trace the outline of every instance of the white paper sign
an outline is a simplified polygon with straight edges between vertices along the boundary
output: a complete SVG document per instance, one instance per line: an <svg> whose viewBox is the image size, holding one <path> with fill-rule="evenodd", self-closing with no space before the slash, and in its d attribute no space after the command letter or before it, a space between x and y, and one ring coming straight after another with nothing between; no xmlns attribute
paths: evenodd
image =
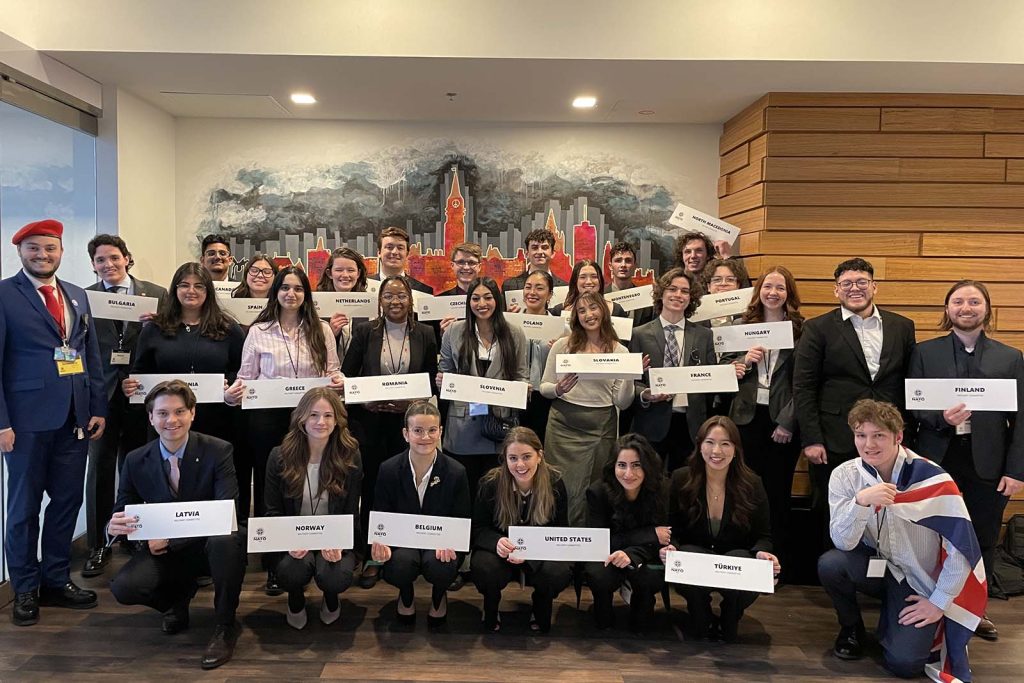
<svg viewBox="0 0 1024 683"><path fill-rule="evenodd" d="M642 377L643 371L642 353L627 353L593 354L587 353L563 354L556 354L556 374L560 377L573 372L578 375L580 379L603 379L626 378L636 379Z"/></svg>
<svg viewBox="0 0 1024 683"><path fill-rule="evenodd" d="M439 297L431 296L422 298L418 301L416 310L419 321L427 321L440 320L450 316L458 319L464 319L466 315L466 296L462 295Z"/></svg>
<svg viewBox="0 0 1024 683"><path fill-rule="evenodd" d="M418 373L414 374L404 374L357 377L348 377L345 381L345 403L352 404L380 401L393 401L423 399L429 398L432 394L431 385L431 379L427 373Z"/></svg>
<svg viewBox="0 0 1024 683"><path fill-rule="evenodd" d="M214 289L217 296L224 298L230 298L233 291L238 287L240 283L235 281L225 280L227 281L213 281Z"/></svg>
<svg viewBox="0 0 1024 683"><path fill-rule="evenodd" d="M905 396L907 408L915 410L946 410L963 402L970 411L985 411L1012 412L1018 409L1016 379L949 379L905 379Z"/></svg>
<svg viewBox="0 0 1024 683"><path fill-rule="evenodd" d="M724 240L730 244L734 243L740 234L740 228L720 219L701 212L680 203L676 207L668 222L686 230L693 230L704 234L713 241Z"/></svg>
<svg viewBox="0 0 1024 683"><path fill-rule="evenodd" d="M353 514L339 515L285 516L271 517L250 517L248 524L247 552L253 553L264 552L285 552L295 550L352 549L354 545Z"/></svg>
<svg viewBox="0 0 1024 683"><path fill-rule="evenodd" d="M690 319L691 322L699 322L715 318L739 315L745 311L751 300L754 291L753 287L715 294L706 294L701 297L700 304Z"/></svg>
<svg viewBox="0 0 1024 683"><path fill-rule="evenodd" d="M790 349L794 348L792 325L792 321L788 321L733 325L725 325L713 328L714 349L719 353L738 351L746 351L756 346L760 346L767 350L776 349Z"/></svg>
<svg viewBox="0 0 1024 683"><path fill-rule="evenodd" d="M136 392L129 398L130 403L136 404L143 403L149 391L159 383L172 380L182 380L192 389L198 403L223 403L225 378L224 374L208 373L185 373L177 374L169 373L167 374L138 374L130 375L130 379L138 381L140 385Z"/></svg>
<svg viewBox="0 0 1024 683"><path fill-rule="evenodd" d="M653 394L684 394L734 392L738 391L738 383L734 366L730 364L724 365L711 365L658 368L649 368L649 386Z"/></svg>
<svg viewBox="0 0 1024 683"><path fill-rule="evenodd" d="M229 314L242 325L251 325L262 311L268 306L268 299L264 298L229 298L221 298L218 302L221 309Z"/></svg>
<svg viewBox="0 0 1024 683"><path fill-rule="evenodd" d="M378 314L378 298L376 292L313 292L313 299L319 318L329 318L336 313L343 313L351 319L375 319Z"/></svg>
<svg viewBox="0 0 1024 683"><path fill-rule="evenodd" d="M629 317L610 316L610 321L617 337L621 340L631 340L633 324L633 319ZM570 328L570 319L571 311L563 310L561 314L564 328L563 335L567 335Z"/></svg>
<svg viewBox="0 0 1024 683"><path fill-rule="evenodd" d="M137 523L128 524L136 529L127 537L131 540L145 540L206 537L228 535L237 530L237 522L234 500L212 500L126 505L124 511L127 516L139 518Z"/></svg>
<svg viewBox="0 0 1024 683"><path fill-rule="evenodd" d="M666 582L718 588L742 590L765 593L774 593L773 563L769 560L677 551L669 551L664 564Z"/></svg>
<svg viewBox="0 0 1024 683"><path fill-rule="evenodd" d="M627 312L653 306L653 285L650 284L612 292L605 292L604 299L617 303Z"/></svg>
<svg viewBox="0 0 1024 683"><path fill-rule="evenodd" d="M471 520L467 518L391 513L370 511L368 537L370 542L378 542L388 546L428 550L451 549L462 552L469 551ZM436 485L432 481L430 486Z"/></svg>
<svg viewBox="0 0 1024 683"><path fill-rule="evenodd" d="M519 306L521 311L526 308L523 298L523 290L509 290L504 293L507 309L511 309L514 306ZM568 293L568 286L556 286L553 290L551 299L548 303L548 307L551 308L563 303Z"/></svg>
<svg viewBox="0 0 1024 683"><path fill-rule="evenodd" d="M517 546L512 556L526 560L581 561L604 562L610 554L610 529L591 528L530 526L509 526L507 537Z"/></svg>
<svg viewBox="0 0 1024 683"><path fill-rule="evenodd" d="M244 390L242 396L241 409L290 408L297 406L300 400L310 388L330 385L330 377L318 377L316 378L288 378L253 380L244 380Z"/></svg>
<svg viewBox="0 0 1024 683"><path fill-rule="evenodd" d="M527 338L545 341L549 341L566 335L564 318L548 315L537 315L517 313L505 313L504 317L511 327L519 327Z"/></svg>
<svg viewBox="0 0 1024 683"><path fill-rule="evenodd" d="M440 398L448 400L456 400L469 403L475 403L519 409L525 409L530 386L528 382L510 381L450 373L444 373L441 387Z"/></svg>
<svg viewBox="0 0 1024 683"><path fill-rule="evenodd" d="M90 308L93 316L98 319L120 320L130 322L139 320L140 315L148 313L156 313L159 302L159 298L142 296L110 293L91 290L85 290L88 298Z"/></svg>

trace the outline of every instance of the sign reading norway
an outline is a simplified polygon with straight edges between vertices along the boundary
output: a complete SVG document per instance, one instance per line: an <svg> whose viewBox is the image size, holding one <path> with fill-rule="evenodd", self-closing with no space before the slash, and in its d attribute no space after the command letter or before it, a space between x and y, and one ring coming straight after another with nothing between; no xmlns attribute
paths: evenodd
<svg viewBox="0 0 1024 683"><path fill-rule="evenodd" d="M354 547L353 530L353 515L311 515L303 516L254 517L249 519L247 548L247 552L285 552L299 550L350 549Z"/></svg>

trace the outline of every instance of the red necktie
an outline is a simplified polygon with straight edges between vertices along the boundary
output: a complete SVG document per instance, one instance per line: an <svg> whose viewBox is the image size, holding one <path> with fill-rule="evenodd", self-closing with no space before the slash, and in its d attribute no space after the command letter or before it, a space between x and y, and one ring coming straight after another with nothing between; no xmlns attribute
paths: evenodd
<svg viewBox="0 0 1024 683"><path fill-rule="evenodd" d="M55 288L50 285L39 286L39 290L43 295L46 307L54 319L58 326L62 338L65 337L65 324L63 308L55 295Z"/></svg>

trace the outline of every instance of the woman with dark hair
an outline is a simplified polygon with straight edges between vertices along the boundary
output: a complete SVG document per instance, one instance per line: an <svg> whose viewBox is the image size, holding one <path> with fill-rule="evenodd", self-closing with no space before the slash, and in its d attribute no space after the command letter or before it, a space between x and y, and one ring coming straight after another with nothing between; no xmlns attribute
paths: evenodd
<svg viewBox="0 0 1024 683"><path fill-rule="evenodd" d="M439 389L442 385L444 372L510 381L529 382L528 345L521 329L510 327L504 317L502 296L496 282L488 276L471 281L466 299L466 318L452 323L443 334L439 367L436 382ZM479 478L492 466L498 444L484 433L484 424L490 413L501 419L511 419L517 411L508 408L452 401L448 407L444 436L444 449L466 468L471 494L475 494Z"/></svg>
<svg viewBox="0 0 1024 683"><path fill-rule="evenodd" d="M268 257L258 252L248 260L243 270L241 282L231 293L232 298L267 298L274 278L279 270L278 265Z"/></svg>
<svg viewBox="0 0 1024 683"><path fill-rule="evenodd" d="M380 467L373 507L376 511L403 514L469 518L471 514L470 491L465 470L457 461L445 455L439 448L441 436L440 413L429 401L416 401L409 406L404 417L403 437L408 444L407 450L385 461ZM370 546L373 560L383 564L383 579L400 590L396 608L399 622L410 626L415 621L414 582L421 574L432 587L431 607L428 616L428 626L437 627L445 623L447 612L447 588L455 578L464 554L449 548L431 550L391 547L375 542ZM411 472L413 476L412 487L407 483Z"/></svg>
<svg viewBox="0 0 1024 683"><path fill-rule="evenodd" d="M552 313L559 316L565 311L571 310L573 305L582 294L591 293L602 294L605 290L605 283L601 266L595 260L583 259L575 263L568 285L568 292L564 302L552 308ZM628 317L623 308L617 303L606 301L610 315L618 317Z"/></svg>
<svg viewBox="0 0 1024 683"><path fill-rule="evenodd" d="M381 316L374 320L357 324L353 330L351 344L345 356L342 368L345 375L351 377L426 373L433 378L437 373L437 346L434 330L427 325L417 322L412 313L412 291L409 281L404 276L390 276L381 281L378 293ZM357 439L363 446L365 480L362 493L361 513L364 530L373 504L378 470L382 462L405 449L406 445L402 438L403 418L410 401L382 401L353 406L352 417ZM360 576L360 587L371 588L379 578L378 565L368 565Z"/></svg>
<svg viewBox="0 0 1024 683"><path fill-rule="evenodd" d="M367 292L367 270L362 255L348 247L341 247L334 250L318 282L317 291L326 292ZM348 316L339 312L332 315L329 321L332 332L337 340L339 358L343 359L351 340L352 331L356 323L361 321L350 320Z"/></svg>
<svg viewBox="0 0 1024 683"><path fill-rule="evenodd" d="M522 415L523 425L533 430L544 443L546 436L546 427L551 404L551 400L540 393L541 382L549 353L553 342L534 339L528 339L528 357L531 389L527 408ZM525 279L523 293L524 308L521 312L528 315L554 315L549 307L555 286L553 278L549 271L533 270Z"/></svg>
<svg viewBox="0 0 1024 683"><path fill-rule="evenodd" d="M306 393L292 413L289 429L280 446L274 448L269 455L265 491L265 516L353 515L354 537L360 536L358 506L362 476L359 446L348 430L346 409L335 391L317 386ZM324 593L318 617L327 626L340 617L339 595L351 586L358 558L354 551L337 549L309 550L301 549L282 554L274 563L276 576L281 588L288 593L287 623L295 629L303 629L307 622L304 589L312 579Z"/></svg>
<svg viewBox="0 0 1024 683"><path fill-rule="evenodd" d="M515 427L509 431L501 448L501 463L482 478L473 511L472 526L472 557L471 562L473 581L484 599L483 624L485 631L494 632L500 630L499 604L503 588L524 571L533 588L530 630L545 633L550 630L553 600L571 581L570 564L566 562L523 560L512 556L516 544L508 538L509 526L567 526L567 493L558 471L547 464L542 445L535 433L525 427Z"/></svg>
<svg viewBox="0 0 1024 683"><path fill-rule="evenodd" d="M795 349L768 350L756 345L744 354L733 354L723 358L723 362L734 362L742 372L738 391L732 398L729 415L736 424L747 454L746 462L761 478L768 496L774 544L784 565L789 565L787 532L791 507L791 492L795 468L800 451L792 384ZM739 322L743 324L792 321L794 342L799 343L804 318L800 311L800 299L794 277L786 267L778 266L766 270L756 282L751 301Z"/></svg>
<svg viewBox="0 0 1024 683"><path fill-rule="evenodd" d="M664 583L662 566L650 567L658 564L660 548L671 542L671 527L667 526L669 491L661 460L645 437L634 432L618 438L615 448L615 455L604 468L602 479L587 490L587 527L610 529L610 554L604 562L587 562L584 569L594 600L594 613L598 629L609 629L613 623L612 601L614 593L625 581L629 582L631 590L629 629L635 632L642 631L652 620L657 595Z"/></svg>
<svg viewBox="0 0 1024 683"><path fill-rule="evenodd" d="M761 481L744 462L738 429L729 417L715 416L706 420L698 431L696 447L686 466L675 471L672 476L669 509L672 544L661 549L660 558L664 563L667 551L680 551L762 559L772 561L776 577L782 568L772 552L769 505ZM683 584L676 588L687 600L690 635L697 638L722 639L730 642L736 640L738 623L744 612L758 597L758 593L733 589L717 589ZM716 617L711 608L711 592L721 593L720 615Z"/></svg>
<svg viewBox="0 0 1024 683"><path fill-rule="evenodd" d="M620 343L611 324L607 302L599 292L581 294L574 306L569 336L556 340L549 353L540 392L552 401L546 431L546 444L551 464L561 470L569 496L569 519L572 526L582 526L585 516L585 490L599 479L617 438L618 410L625 410L633 402L634 382L627 379L579 379L575 373L564 374L560 379L555 372L558 354L593 354L628 353L627 349Z"/></svg>

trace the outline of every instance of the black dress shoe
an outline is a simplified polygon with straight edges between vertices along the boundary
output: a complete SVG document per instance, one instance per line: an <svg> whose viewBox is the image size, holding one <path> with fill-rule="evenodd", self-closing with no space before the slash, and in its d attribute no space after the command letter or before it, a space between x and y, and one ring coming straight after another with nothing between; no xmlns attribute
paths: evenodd
<svg viewBox="0 0 1024 683"><path fill-rule="evenodd" d="M359 586L364 589L370 589L374 587L380 578L380 567L376 565L372 565L364 568L359 578Z"/></svg>
<svg viewBox="0 0 1024 683"><path fill-rule="evenodd" d="M80 588L70 581L61 587L40 587L39 605L46 606L62 607L72 609L87 609L94 608L98 604L97 595L94 591Z"/></svg>
<svg viewBox="0 0 1024 683"><path fill-rule="evenodd" d="M855 627L842 627L836 638L833 651L834 656L840 659L847 660L857 660L863 658L863 642L865 635L864 628L861 624Z"/></svg>
<svg viewBox="0 0 1024 683"><path fill-rule="evenodd" d="M81 575L86 578L90 578L104 574L105 569L111 558L111 549L105 545L92 550L82 569Z"/></svg>
<svg viewBox="0 0 1024 683"><path fill-rule="evenodd" d="M270 571L267 575L267 580L265 586L265 593L267 596L274 597L282 595L284 592L278 582L276 573Z"/></svg>
<svg viewBox="0 0 1024 683"><path fill-rule="evenodd" d="M189 614L189 604L185 602L174 607L163 614L162 626L161 629L164 634L173 635L178 633L188 628L190 619Z"/></svg>
<svg viewBox="0 0 1024 683"><path fill-rule="evenodd" d="M465 577L462 573L458 573L455 578L448 587L447 591L451 592L455 592L461 589L465 585L466 581Z"/></svg>
<svg viewBox="0 0 1024 683"><path fill-rule="evenodd" d="M15 625L22 626L29 626L38 623L39 619L39 601L34 591L30 591L16 594L13 607L12 617L12 621Z"/></svg>
<svg viewBox="0 0 1024 683"><path fill-rule="evenodd" d="M986 615L982 618L975 631L976 635L986 640L993 641L997 641L999 636L997 629L991 620L990 621Z"/></svg>
<svg viewBox="0 0 1024 683"><path fill-rule="evenodd" d="M216 668L228 662L232 658L234 649L241 630L240 624L236 622L229 625L218 624L204 652L201 662L202 669L206 670Z"/></svg>

